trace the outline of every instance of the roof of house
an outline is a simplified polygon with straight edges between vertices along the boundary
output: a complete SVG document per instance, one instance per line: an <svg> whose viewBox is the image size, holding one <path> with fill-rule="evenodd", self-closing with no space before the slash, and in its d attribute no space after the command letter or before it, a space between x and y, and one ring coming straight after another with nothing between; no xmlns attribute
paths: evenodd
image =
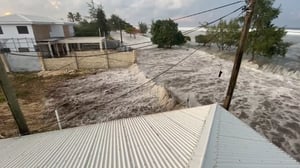
<svg viewBox="0 0 300 168"><path fill-rule="evenodd" d="M0 19L0 24L4 25L17 24L17 25L20 24L62 24L60 25L67 24L75 24L73 23L67 22L49 17L39 16L30 15L16 14L12 14L14 15L1 16Z"/></svg>
<svg viewBox="0 0 300 168"><path fill-rule="evenodd" d="M232 167L300 167L299 163L285 153L231 114L218 105L207 106L149 115L112 121L99 124L44 133L9 139L0 140L0 167L113 167L120 167L124 168L139 167L192 167L190 168Z"/></svg>

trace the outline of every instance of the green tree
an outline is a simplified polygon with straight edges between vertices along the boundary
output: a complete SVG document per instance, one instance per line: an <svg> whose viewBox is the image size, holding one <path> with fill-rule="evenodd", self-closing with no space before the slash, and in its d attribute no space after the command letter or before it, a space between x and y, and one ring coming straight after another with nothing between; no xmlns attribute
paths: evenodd
<svg viewBox="0 0 300 168"><path fill-rule="evenodd" d="M183 36L185 37L185 41L191 41L191 37L189 36Z"/></svg>
<svg viewBox="0 0 300 168"><path fill-rule="evenodd" d="M146 23L140 22L139 25L139 29L142 34L143 34L147 33L148 29L148 27Z"/></svg>
<svg viewBox="0 0 300 168"><path fill-rule="evenodd" d="M82 21L82 17L80 13L78 12L77 11L74 17L74 20L77 22L81 22Z"/></svg>
<svg viewBox="0 0 300 168"><path fill-rule="evenodd" d="M200 35L196 37L196 42L201 43L205 46L208 44L212 43L216 44L219 49L222 50L229 49L238 45L240 34L241 27L238 19L233 19L235 20L230 20L229 22L221 20L217 25L214 25L207 28L207 32L206 35Z"/></svg>
<svg viewBox="0 0 300 168"><path fill-rule="evenodd" d="M68 12L68 13L67 17L70 22L74 22L75 21L75 17L73 13L72 12Z"/></svg>
<svg viewBox="0 0 300 168"><path fill-rule="evenodd" d="M161 48L170 48L174 45L180 45L185 43L186 42L184 37L182 33L179 31L178 30L178 24L173 21L174 20L168 19L170 20L157 20L157 21L152 23L151 30L152 37L151 40L154 44L158 44L158 47Z"/></svg>
<svg viewBox="0 0 300 168"><path fill-rule="evenodd" d="M75 31L75 36L79 37L90 36L97 36L99 35L98 30L98 28L96 24L94 23L90 23L86 20L83 20L83 21L79 23L79 24L74 27Z"/></svg>
<svg viewBox="0 0 300 168"><path fill-rule="evenodd" d="M225 48L225 36L227 29L227 22L223 20L221 20L218 24L216 28L217 29L216 36L216 41L215 41L219 49L223 51Z"/></svg>
<svg viewBox="0 0 300 168"><path fill-rule="evenodd" d="M130 34L130 36L131 38L133 34L134 38L136 38L137 29L132 26L131 27L127 27L125 30L126 33Z"/></svg>
<svg viewBox="0 0 300 168"><path fill-rule="evenodd" d="M88 4L89 10L91 21L92 19L91 23L95 23L100 30L101 36L108 35L109 29L109 28L105 13L102 5L96 5L94 4L93 0L89 3Z"/></svg>
<svg viewBox="0 0 300 168"><path fill-rule="evenodd" d="M195 40L196 42L203 45L204 46L206 46L210 44L211 40L209 37L209 35L201 35L201 34L197 36L196 35Z"/></svg>
<svg viewBox="0 0 300 168"><path fill-rule="evenodd" d="M114 14L112 14L110 18L109 20L108 18L108 23L111 30L115 31L120 29L121 28L123 30L125 30L129 28L135 28L130 24L128 23L124 20L118 16Z"/></svg>
<svg viewBox="0 0 300 168"><path fill-rule="evenodd" d="M271 22L278 17L280 13L280 7L277 8L273 7L275 0L260 0L256 2L252 23L252 30L249 35L249 38L247 46L247 53L250 53L252 56L250 61L254 61L256 56L262 56L271 57L275 55L285 56L289 44L284 42L283 38L286 34L285 29L277 27Z"/></svg>
<svg viewBox="0 0 300 168"><path fill-rule="evenodd" d="M121 28L122 20L120 17L114 14L112 14L110 18L109 20L108 18L108 22L111 30L115 31L120 29Z"/></svg>
<svg viewBox="0 0 300 168"><path fill-rule="evenodd" d="M232 47L237 47L238 45L239 40L241 32L240 33L241 26L240 28L239 21L236 19L232 20L231 20L227 23L226 24L226 28L224 34L224 43L227 49L230 49Z"/></svg>

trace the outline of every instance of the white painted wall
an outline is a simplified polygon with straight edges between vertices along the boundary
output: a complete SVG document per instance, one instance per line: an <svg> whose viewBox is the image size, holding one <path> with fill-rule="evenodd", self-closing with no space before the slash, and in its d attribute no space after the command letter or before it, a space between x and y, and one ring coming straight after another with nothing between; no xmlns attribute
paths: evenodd
<svg viewBox="0 0 300 168"><path fill-rule="evenodd" d="M68 28L69 28L69 32L71 36L75 36L74 25L69 25Z"/></svg>
<svg viewBox="0 0 300 168"><path fill-rule="evenodd" d="M51 28L50 37L54 37L52 38L57 37L64 37L65 35L64 34L63 25L51 25Z"/></svg>
<svg viewBox="0 0 300 168"><path fill-rule="evenodd" d="M10 68L12 72L32 72L41 71L42 69L40 61L36 52L27 52L23 55L21 56L13 55L13 53L9 53L5 54L6 59ZM29 55L29 57L26 57L26 55ZM37 57L32 57L35 56Z"/></svg>
<svg viewBox="0 0 300 168"><path fill-rule="evenodd" d="M30 48L30 51L34 51L34 47L36 44L34 35L33 30L31 25L0 25L2 29L3 33L4 34L0 34L0 41L3 41L3 39L14 39L14 40L10 40L6 42L6 47L11 49L11 51L14 51L18 49L19 48ZM29 34L19 34L17 28L17 26L27 26ZM19 39L20 40L15 40L17 39Z"/></svg>

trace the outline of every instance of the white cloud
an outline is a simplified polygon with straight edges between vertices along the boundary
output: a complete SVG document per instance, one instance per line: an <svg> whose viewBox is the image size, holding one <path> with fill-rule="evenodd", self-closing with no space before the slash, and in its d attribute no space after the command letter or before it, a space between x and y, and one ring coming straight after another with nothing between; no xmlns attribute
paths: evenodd
<svg viewBox="0 0 300 168"><path fill-rule="evenodd" d="M175 18L199 11L222 5L229 2L226 0L94 0L95 3L101 3L104 7L105 12L108 18L112 14L116 14L125 19L132 24L136 24L141 21L150 23L152 19L156 19ZM87 3L91 0L13 0L1 0L0 11L0 15L4 15L6 12L38 15L55 17L59 19L62 18L66 18L68 12L80 12L84 16L88 16L88 10ZM203 15L192 18L181 22L184 24L197 24L200 22L213 19L225 14L226 12L219 11L212 14ZM294 12L298 14L296 15L287 14L280 17L280 23L287 25L292 22L287 22L291 18L299 18L299 14L297 10L289 10L290 7L282 0L282 4L284 11ZM293 22L295 25L295 23L299 24L300 22Z"/></svg>
<svg viewBox="0 0 300 168"><path fill-rule="evenodd" d="M55 9L59 9L61 5L61 1L59 0L48 0L48 1L52 7L57 8Z"/></svg>

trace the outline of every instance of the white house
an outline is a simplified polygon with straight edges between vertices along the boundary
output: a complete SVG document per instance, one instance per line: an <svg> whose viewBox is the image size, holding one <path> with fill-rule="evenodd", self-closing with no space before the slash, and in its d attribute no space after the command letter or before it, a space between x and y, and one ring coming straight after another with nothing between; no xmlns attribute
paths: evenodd
<svg viewBox="0 0 300 168"><path fill-rule="evenodd" d="M8 50L16 52L24 52L35 51L36 49L35 47L37 43L46 39L57 38L63 38L70 37L74 36L74 23L65 22L61 20L54 19L49 17L26 15L15 14L13 15L4 16L0 17L0 47L3 50Z"/></svg>
<svg viewBox="0 0 300 168"><path fill-rule="evenodd" d="M49 17L35 16L30 15L12 14L14 15L2 16L0 18L0 50L2 53L6 53L6 60L10 66L10 71L40 71L41 68L38 57L38 52L44 52L46 56L48 55L53 56L54 54L59 55L55 45L50 42L58 39L63 39L74 36L74 23L66 22ZM44 44L46 40L48 42L46 46ZM23 56L18 56L19 53Z"/></svg>

